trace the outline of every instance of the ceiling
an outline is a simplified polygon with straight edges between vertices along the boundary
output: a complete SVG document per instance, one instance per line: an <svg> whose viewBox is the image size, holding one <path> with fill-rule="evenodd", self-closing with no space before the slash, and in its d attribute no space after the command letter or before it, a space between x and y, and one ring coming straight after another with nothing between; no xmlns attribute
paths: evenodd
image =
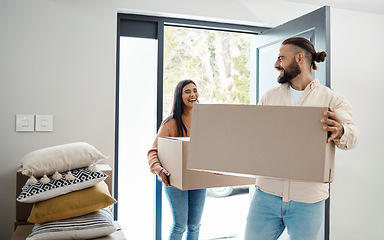
<svg viewBox="0 0 384 240"><path fill-rule="evenodd" d="M308 4L323 5L327 5L332 7L345 9L357 11L361 11L366 12L379 14L384 15L384 1L382 0L284 0L284 1L301 3Z"/></svg>

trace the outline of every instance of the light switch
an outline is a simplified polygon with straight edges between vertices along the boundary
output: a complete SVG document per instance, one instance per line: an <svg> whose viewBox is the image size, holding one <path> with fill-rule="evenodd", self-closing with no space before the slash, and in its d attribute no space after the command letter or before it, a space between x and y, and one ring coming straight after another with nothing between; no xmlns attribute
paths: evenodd
<svg viewBox="0 0 384 240"><path fill-rule="evenodd" d="M53 115L36 115L35 123L36 131L53 131Z"/></svg>
<svg viewBox="0 0 384 240"><path fill-rule="evenodd" d="M34 125L35 127L34 119L34 115L16 115L16 131L19 132L23 132L34 131Z"/></svg>

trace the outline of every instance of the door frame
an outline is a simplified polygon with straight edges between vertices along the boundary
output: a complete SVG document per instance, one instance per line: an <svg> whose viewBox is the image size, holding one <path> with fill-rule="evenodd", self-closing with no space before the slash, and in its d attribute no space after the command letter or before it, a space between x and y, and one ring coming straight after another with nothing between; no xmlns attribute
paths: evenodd
<svg viewBox="0 0 384 240"><path fill-rule="evenodd" d="M156 126L159 130L163 117L163 66L164 44L164 26L175 26L211 30L227 31L231 32L257 34L256 35L275 30L270 28L246 25L197 20L178 18L159 17L135 14L117 13L116 72L116 92L115 115L115 149L114 187L114 198L118 200L118 166L119 161L118 157L119 147L119 91L120 39L121 36L129 36L158 39L158 58L157 81L157 93ZM161 223L162 213L162 185L155 176L155 193L156 197L155 212L155 240L161 240L162 236L162 227ZM326 10L327 16L325 22L326 30L328 34L325 34L326 38L326 45L325 50L328 54L328 59L326 63L326 80L325 85L331 87L330 76L330 30L329 7L320 8ZM329 240L330 206L330 201L328 197L325 204L325 240ZM116 204L114 210L114 219L118 220L118 204ZM303 16L310 16L311 12ZM256 87L256 92L258 92L258 83Z"/></svg>

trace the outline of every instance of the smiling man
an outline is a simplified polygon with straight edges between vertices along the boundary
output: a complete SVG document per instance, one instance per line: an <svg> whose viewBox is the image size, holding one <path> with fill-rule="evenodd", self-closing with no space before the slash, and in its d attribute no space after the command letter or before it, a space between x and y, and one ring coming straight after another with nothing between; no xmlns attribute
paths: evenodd
<svg viewBox="0 0 384 240"><path fill-rule="evenodd" d="M296 37L287 39L282 43L278 57L274 67L280 72L278 79L279 86L268 91L261 99L259 103L260 105L314 106L328 107L328 111L324 112L324 118L319 120L324 124L323 130L329 132L327 142L333 141L338 148L346 150L356 146L359 138L359 130L352 118L352 109L348 101L340 94L323 85L316 79L312 78L311 70L317 70L316 62L323 62L327 55L326 51L316 52L312 43L305 38ZM324 202L329 196L329 184L313 182L307 182L285 179L258 177L256 183L256 190L249 210L245 236L245 240L277 240L286 227L291 240L319 240L321 227L324 220Z"/></svg>

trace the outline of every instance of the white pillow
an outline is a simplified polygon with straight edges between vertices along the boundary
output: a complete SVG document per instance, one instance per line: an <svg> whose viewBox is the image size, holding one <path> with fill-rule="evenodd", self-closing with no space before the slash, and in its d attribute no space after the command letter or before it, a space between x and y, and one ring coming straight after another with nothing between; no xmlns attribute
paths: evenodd
<svg viewBox="0 0 384 240"><path fill-rule="evenodd" d="M20 194L17 199L17 201L25 203L33 203L42 201L46 200L75 191L81 190L87 188L94 186L108 177L108 175L102 172L93 172L87 167L70 170L75 178L74 180L68 180L65 178L66 172L61 173L62 177L60 179L56 180L52 178L52 175L48 176L50 181L48 183L44 184L39 181L35 184L25 183ZM40 180L41 178L36 179Z"/></svg>
<svg viewBox="0 0 384 240"><path fill-rule="evenodd" d="M23 157L21 161L22 167L22 174L24 175L31 176L32 175L36 177L43 176L44 174L51 175L56 172L64 172L72 169L84 167L94 164L107 157L101 153L93 146L87 143L83 142L77 142L61 145L59 145L34 151L29 153Z"/></svg>
<svg viewBox="0 0 384 240"><path fill-rule="evenodd" d="M27 238L27 240L45 240L68 239L91 239L100 237L105 236L111 234L117 230L113 223L112 213L106 208L81 216L62 220L47 222L39 224L35 224L30 235Z"/></svg>

